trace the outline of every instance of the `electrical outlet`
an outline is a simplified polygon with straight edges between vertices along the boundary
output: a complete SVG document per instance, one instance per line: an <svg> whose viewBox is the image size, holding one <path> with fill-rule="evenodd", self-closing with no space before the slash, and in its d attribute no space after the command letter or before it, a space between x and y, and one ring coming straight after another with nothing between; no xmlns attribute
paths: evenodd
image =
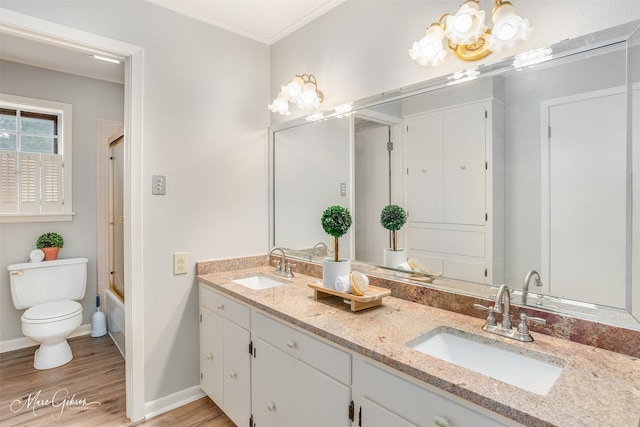
<svg viewBox="0 0 640 427"><path fill-rule="evenodd" d="M183 274L187 274L188 253L184 252L174 253L174 275Z"/></svg>

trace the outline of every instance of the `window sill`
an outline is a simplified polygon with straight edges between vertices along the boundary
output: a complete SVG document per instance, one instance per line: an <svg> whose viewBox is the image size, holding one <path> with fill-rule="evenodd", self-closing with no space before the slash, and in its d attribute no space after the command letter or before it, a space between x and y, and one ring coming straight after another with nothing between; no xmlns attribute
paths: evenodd
<svg viewBox="0 0 640 427"><path fill-rule="evenodd" d="M0 223L22 223L45 222L59 222L72 221L73 217L76 213L72 212L71 213L49 214L0 214Z"/></svg>

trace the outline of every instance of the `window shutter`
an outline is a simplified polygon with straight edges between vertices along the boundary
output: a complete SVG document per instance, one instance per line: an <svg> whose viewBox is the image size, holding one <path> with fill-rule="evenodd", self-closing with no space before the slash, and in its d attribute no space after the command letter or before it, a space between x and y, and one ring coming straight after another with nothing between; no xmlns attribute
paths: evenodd
<svg viewBox="0 0 640 427"><path fill-rule="evenodd" d="M0 152L0 213L18 213L18 199L17 170L17 152Z"/></svg>
<svg viewBox="0 0 640 427"><path fill-rule="evenodd" d="M41 181L42 201L41 212L46 213L63 212L63 203L64 199L62 183L63 169L62 156L55 154L41 154Z"/></svg>
<svg viewBox="0 0 640 427"><path fill-rule="evenodd" d="M39 189L40 173L40 155L36 153L19 153L19 185L20 187L19 208L20 213L40 213Z"/></svg>

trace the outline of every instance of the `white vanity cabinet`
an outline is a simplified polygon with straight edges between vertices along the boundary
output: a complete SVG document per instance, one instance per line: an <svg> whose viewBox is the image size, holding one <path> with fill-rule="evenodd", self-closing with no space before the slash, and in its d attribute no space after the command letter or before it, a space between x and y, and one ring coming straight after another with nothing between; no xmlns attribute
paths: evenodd
<svg viewBox="0 0 640 427"><path fill-rule="evenodd" d="M407 198L409 257L420 259L430 270L443 272L446 277L483 283L499 283L503 278L504 247L503 239L504 169L503 134L504 111L501 104L493 99L414 115L406 119Z"/></svg>
<svg viewBox="0 0 640 427"><path fill-rule="evenodd" d="M254 312L252 318L252 328L254 357L252 362L253 396L253 419L256 426L263 427L281 427L294 426L317 427L351 427L349 412L351 401L351 358L350 354L259 312Z"/></svg>
<svg viewBox="0 0 640 427"><path fill-rule="evenodd" d="M250 347L251 341L250 330L250 308L203 285L200 285L200 350L201 388L227 415L237 425L245 425L249 422L251 415L251 360Z"/></svg>
<svg viewBox="0 0 640 427"><path fill-rule="evenodd" d="M519 425L508 420L474 405L438 391L429 389L405 378L390 369L358 357L353 357L353 396L358 409L357 424L362 427L469 427L500 427Z"/></svg>

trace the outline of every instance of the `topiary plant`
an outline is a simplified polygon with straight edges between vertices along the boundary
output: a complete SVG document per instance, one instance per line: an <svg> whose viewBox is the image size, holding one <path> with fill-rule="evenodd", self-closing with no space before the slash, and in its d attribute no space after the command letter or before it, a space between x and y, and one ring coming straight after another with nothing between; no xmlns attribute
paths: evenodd
<svg viewBox="0 0 640 427"><path fill-rule="evenodd" d="M406 213L403 208L397 205L386 205L381 212L380 222L384 228L391 231L391 248L393 251L397 251L397 231L401 229L406 222L407 218Z"/></svg>
<svg viewBox="0 0 640 427"><path fill-rule="evenodd" d="M37 249L47 248L50 247L55 247L62 248L64 244L64 239L59 233L52 232L42 234L37 240L36 245Z"/></svg>
<svg viewBox="0 0 640 427"><path fill-rule="evenodd" d="M334 238L334 261L339 262L339 248L338 239L347 232L352 223L352 219L349 210L343 207L335 205L326 209L322 214L321 221L322 226L325 232Z"/></svg>

